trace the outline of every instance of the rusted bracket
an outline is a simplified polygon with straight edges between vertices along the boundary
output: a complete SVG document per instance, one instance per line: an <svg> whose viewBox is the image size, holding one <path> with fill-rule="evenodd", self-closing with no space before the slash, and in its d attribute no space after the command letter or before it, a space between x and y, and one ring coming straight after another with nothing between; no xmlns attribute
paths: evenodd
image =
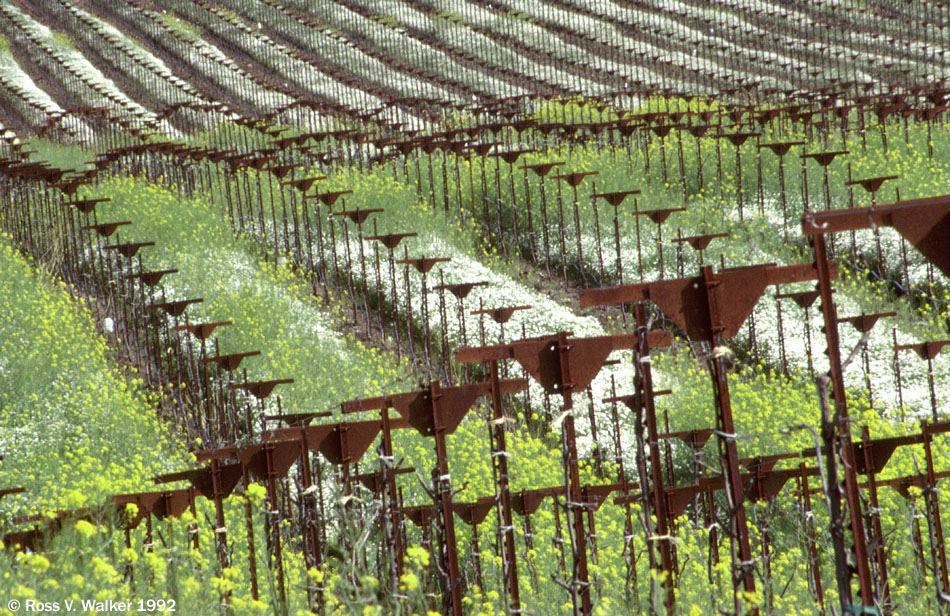
<svg viewBox="0 0 950 616"><path fill-rule="evenodd" d="M566 181L571 187L576 187L587 177L599 174L598 170L588 172L576 172L551 176L555 179Z"/></svg>
<svg viewBox="0 0 950 616"><path fill-rule="evenodd" d="M609 484L599 485L586 485L582 486L580 491L582 496L581 506L593 511L599 509L602 505L610 496L613 492L622 492L627 493L640 488L639 482L633 481L626 481Z"/></svg>
<svg viewBox="0 0 950 616"><path fill-rule="evenodd" d="M709 340L717 333L726 338L734 337L753 310L767 286L817 279L815 264L806 263L786 266L764 265L725 269L711 275L708 280L702 276L583 290L580 294L580 306L585 307L650 300L694 340ZM713 284L708 293L718 300L720 323L710 323L707 284Z"/></svg>
<svg viewBox="0 0 950 616"><path fill-rule="evenodd" d="M263 399L268 397L277 385L284 384L290 384L294 382L294 379L278 379L274 380L260 381L241 383L228 383L229 389L246 391L258 399Z"/></svg>
<svg viewBox="0 0 950 616"><path fill-rule="evenodd" d="M244 358L261 355L260 351L256 350L255 351L235 353L202 358L198 361L205 364L213 362L217 364L220 369L231 371L236 370L239 366Z"/></svg>
<svg viewBox="0 0 950 616"><path fill-rule="evenodd" d="M160 497L153 508L150 514L159 519L163 519L167 517L178 518L194 503L195 489L191 487L181 489L162 492Z"/></svg>
<svg viewBox="0 0 950 616"><path fill-rule="evenodd" d="M379 434L382 428L381 419L364 421L339 423L332 427L318 449L327 460L336 465L347 465L359 461ZM395 425L393 421L393 428L402 427Z"/></svg>
<svg viewBox="0 0 950 616"><path fill-rule="evenodd" d="M475 310L470 312L471 315L478 315L482 314L489 315L496 323L503 324L507 323L516 311L531 309L531 306L525 305L520 306L502 307L499 308Z"/></svg>
<svg viewBox="0 0 950 616"><path fill-rule="evenodd" d="M875 193L883 184L886 181L897 179L900 176L894 175L889 175L887 176L882 176L848 181L844 184L847 186L860 185L866 192Z"/></svg>
<svg viewBox="0 0 950 616"><path fill-rule="evenodd" d="M707 124L696 124L694 125L677 125L676 128L680 130L684 130L690 133L694 138L699 139L703 137L714 126Z"/></svg>
<svg viewBox="0 0 950 616"><path fill-rule="evenodd" d="M811 307L821 294L818 290L805 291L775 294L776 299L791 299L803 309Z"/></svg>
<svg viewBox="0 0 950 616"><path fill-rule="evenodd" d="M280 180L281 180L292 170L297 166L289 164L279 164L265 169L274 175Z"/></svg>
<svg viewBox="0 0 950 616"><path fill-rule="evenodd" d="M121 279L138 279L145 285L149 287L155 287L165 275L178 273L179 269L168 269L166 270L156 270L154 271L123 275Z"/></svg>
<svg viewBox="0 0 950 616"><path fill-rule="evenodd" d="M423 505L419 506L401 507L399 512L411 521L416 525L424 529L428 529L436 518L438 514L435 505Z"/></svg>
<svg viewBox="0 0 950 616"><path fill-rule="evenodd" d="M615 207L619 206L627 196L641 194L641 190L627 190L625 191L620 191L605 193L596 193L591 196L593 197L602 199L611 205Z"/></svg>
<svg viewBox="0 0 950 616"><path fill-rule="evenodd" d="M507 344L457 349L455 356L456 361L460 363L512 359L521 361L520 357L533 366L532 370L540 370L541 358L544 354L544 347L556 342L557 335L548 335L540 337L515 341ZM604 364L607 355L614 350L629 349L636 344L636 337L633 333L620 335L581 339L569 339L568 343L582 342L584 348L599 345L596 341L608 338L612 339L610 348L604 355ZM648 333L650 347L665 347L671 344L670 333L664 330L653 330ZM581 378L578 382L583 381L583 387L574 386L576 390L585 388L596 374ZM560 393L560 390L551 389L548 393ZM534 373L525 366L526 370L534 377ZM545 363L549 363L554 360L549 357ZM550 378L546 378L546 382L550 382ZM540 384L540 378L535 377ZM548 348L548 355L552 351ZM570 332L564 332L569 336Z"/></svg>
<svg viewBox="0 0 950 616"><path fill-rule="evenodd" d="M739 132L735 133L719 133L714 136L718 139L727 139L734 146L738 148L746 142L750 138L759 136L761 133L749 132Z"/></svg>
<svg viewBox="0 0 950 616"><path fill-rule="evenodd" d="M742 475L743 480L746 484L745 493L746 499L751 502L758 501L772 501L782 489L789 479L805 476L817 476L819 472L819 467L807 467L803 468L795 467L796 468L762 471Z"/></svg>
<svg viewBox="0 0 950 616"><path fill-rule="evenodd" d="M686 208L663 208L665 209L642 210L634 213L635 216L646 216L653 222L658 225L663 224L672 213L686 211Z"/></svg>
<svg viewBox="0 0 950 616"><path fill-rule="evenodd" d="M827 167L839 155L848 155L850 152L846 150L839 150L837 151L832 151L808 153L802 155L803 158L813 160L823 167Z"/></svg>
<svg viewBox="0 0 950 616"><path fill-rule="evenodd" d="M153 477L153 483L160 484L187 481L194 487L197 492L211 501L216 498L216 494L222 498L229 496L241 479L242 471L240 462L232 464L218 465L219 479L216 491L212 481L212 469L208 467L163 474Z"/></svg>
<svg viewBox="0 0 950 616"><path fill-rule="evenodd" d="M781 142L761 143L758 145L759 149L766 148L770 149L774 154L780 157L786 155L792 146L804 145L805 141L791 141L789 142Z"/></svg>
<svg viewBox="0 0 950 616"><path fill-rule="evenodd" d="M319 450L324 441L337 426L337 424L298 425L282 428L263 430L261 437L262 441L306 441L310 450ZM233 452L230 456L237 457L237 448L231 448ZM228 448L220 450L226 453ZM200 461L201 456L196 454Z"/></svg>
<svg viewBox="0 0 950 616"><path fill-rule="evenodd" d="M103 198L91 198L71 200L63 202L63 205L76 207L81 213L88 214L93 212L98 204L111 201L111 199L107 197Z"/></svg>
<svg viewBox="0 0 950 616"><path fill-rule="evenodd" d="M936 340L927 342L899 345L894 346L895 351L912 350L922 359L933 360L945 346L950 345L950 340Z"/></svg>
<svg viewBox="0 0 950 616"><path fill-rule="evenodd" d="M145 492L141 493L132 493L112 496L111 500L125 520L125 528L129 530L136 528L143 519L148 515L152 515L152 513L162 497L163 492ZM126 504L134 504L137 509L135 515L131 517L127 516Z"/></svg>
<svg viewBox="0 0 950 616"><path fill-rule="evenodd" d="M451 258L417 258L415 259L408 259L396 260L394 263L410 265L416 269L421 274L427 274L436 263L447 262L451 261Z"/></svg>
<svg viewBox="0 0 950 616"><path fill-rule="evenodd" d="M436 432L436 422L433 417L433 394L430 388L412 392L359 400L343 403L342 408L344 413L393 408L417 430L424 436L434 436ZM491 393L491 382L484 382L452 387L439 387L437 392L439 411L438 429L442 434L452 434L460 423L477 398ZM525 390L528 384L525 379L506 379L500 381L500 394L512 393Z"/></svg>
<svg viewBox="0 0 950 616"><path fill-rule="evenodd" d="M511 493L512 509L521 516L528 516L536 513L545 498L552 496L558 496L566 493L566 488L563 486L556 486L556 487L527 490L514 491Z"/></svg>
<svg viewBox="0 0 950 616"><path fill-rule="evenodd" d="M402 240L409 237L415 237L418 235L415 231L410 233L404 233L381 235L368 236L364 239L378 241L391 250L395 249Z"/></svg>
<svg viewBox="0 0 950 616"><path fill-rule="evenodd" d="M168 315L176 317L181 316L189 305L203 302L203 298L193 298L195 299L190 299L166 302L153 303L146 306L146 309L160 309L165 311Z"/></svg>
<svg viewBox="0 0 950 616"><path fill-rule="evenodd" d="M725 237L728 237L728 233L716 233L712 234L708 234L671 239L672 242L681 243L688 243L694 250L702 251L708 248L713 239ZM678 208L677 211L681 211L685 208ZM642 214L646 214L649 212L639 212Z"/></svg>
<svg viewBox="0 0 950 616"><path fill-rule="evenodd" d="M896 448L903 446L923 443L924 438L923 434L913 434L903 436L875 439L868 441L859 441L854 443L856 470L858 474L880 473L888 462ZM872 468L868 469L865 459L864 453L867 448Z"/></svg>
<svg viewBox="0 0 950 616"><path fill-rule="evenodd" d="M133 221L119 221L115 222L101 223L82 226L79 228L82 230L93 230L103 237L109 237L115 233L119 226L131 225Z"/></svg>
<svg viewBox="0 0 950 616"><path fill-rule="evenodd" d="M662 440L676 438L688 445L693 451L697 451L703 448L714 433L713 429L699 429L695 430L683 431L659 434L657 439Z"/></svg>
<svg viewBox="0 0 950 616"><path fill-rule="evenodd" d="M477 281L479 282L467 283L445 284L432 287L433 290L444 290L448 291L458 299L465 299L475 287L488 286L490 282L484 281Z"/></svg>
<svg viewBox="0 0 950 616"><path fill-rule="evenodd" d="M565 162L551 162L547 163L542 163L530 165L523 165L519 167L521 169L530 170L537 174L540 177L545 177L555 166L562 166L566 164Z"/></svg>
<svg viewBox="0 0 950 616"><path fill-rule="evenodd" d="M361 225L372 214L385 211L381 208L361 209L358 208L353 210L347 210L332 213L331 216L344 216L348 218L357 225Z"/></svg>
<svg viewBox="0 0 950 616"><path fill-rule="evenodd" d="M135 256L141 248L155 245L155 242L127 242L129 243L116 244L103 246L104 249L109 250L116 250L118 253L127 258L131 258Z"/></svg>
<svg viewBox="0 0 950 616"><path fill-rule="evenodd" d="M453 503L452 508L454 513L460 517L462 521L471 526L476 526L482 523L495 506L495 496L478 498L475 502L463 503Z"/></svg>
<svg viewBox="0 0 950 616"><path fill-rule="evenodd" d="M257 443L242 447L237 450L237 456L240 461L254 477L265 482L273 479L285 477L295 462L300 459L300 444L292 441L273 442Z"/></svg>
<svg viewBox="0 0 950 616"><path fill-rule="evenodd" d="M818 212L806 212L802 219L802 233L807 236L886 226L894 227L904 238L912 244L932 263L946 275L950 275L950 221L950 195L905 201L878 206Z"/></svg>
<svg viewBox="0 0 950 616"><path fill-rule="evenodd" d="M10 532L3 535L3 544L14 548L22 552L30 551L35 553L39 548L44 535L39 526L25 531Z"/></svg>
<svg viewBox="0 0 950 616"><path fill-rule="evenodd" d="M529 149L522 150L518 150L505 152L499 152L491 154L489 156L501 158L502 160L511 165L517 162L521 155L535 152L535 150Z"/></svg>
<svg viewBox="0 0 950 616"><path fill-rule="evenodd" d="M853 317L838 317L836 322L841 323L847 322L852 325L859 333L866 333L871 330L880 318L897 316L895 311L884 312L869 314L864 314Z"/></svg>
<svg viewBox="0 0 950 616"><path fill-rule="evenodd" d="M326 176L317 176L313 177L285 181L281 182L281 185L290 185L304 194L315 182L327 179Z"/></svg>
<svg viewBox="0 0 950 616"><path fill-rule="evenodd" d="M923 476L915 474L884 480L877 480L877 485L882 486L889 487L893 489L906 499L910 499L912 496L910 492L910 488L926 488L926 480ZM950 477L950 469L944 471L936 472L933 476L937 480Z"/></svg>
<svg viewBox="0 0 950 616"><path fill-rule="evenodd" d="M792 469L766 470L741 474L744 498L752 503L758 500L770 501L775 498L790 478L802 476L802 470L797 467ZM709 490L720 491L725 489L725 483L720 476L700 477L696 483L664 489L670 518L674 519L682 515L695 497ZM614 498L614 504L635 504L642 498L640 494L628 494ZM804 470L806 476L817 476L819 471L818 467L809 467Z"/></svg>
<svg viewBox="0 0 950 616"><path fill-rule="evenodd" d="M219 327L233 325L232 321L223 321L219 322L214 322L195 324L181 325L172 327L171 331L186 331L197 338L203 341L210 337L214 330Z"/></svg>
<svg viewBox="0 0 950 616"><path fill-rule="evenodd" d="M339 198L344 195L353 193L353 190L345 190L341 191L335 191L313 194L304 196L305 199L318 199L327 206L333 206Z"/></svg>

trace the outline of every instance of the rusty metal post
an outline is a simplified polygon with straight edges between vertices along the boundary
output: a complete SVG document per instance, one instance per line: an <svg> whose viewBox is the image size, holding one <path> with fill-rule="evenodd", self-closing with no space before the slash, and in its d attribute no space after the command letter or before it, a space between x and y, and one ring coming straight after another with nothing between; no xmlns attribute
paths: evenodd
<svg viewBox="0 0 950 616"><path fill-rule="evenodd" d="M572 589L574 593L579 593L581 612L584 616L589 616L592 612L587 554L587 541L580 481L573 410L573 394L574 385L572 381L568 354L571 348L567 341L567 334L562 332L557 335L557 348L560 366L560 381L562 385L563 410L564 418L562 436L568 485L568 505L572 515L572 539L574 554ZM575 614L578 607L575 601Z"/></svg>
<svg viewBox="0 0 950 616"><path fill-rule="evenodd" d="M520 592L517 568L517 558L514 537L514 531L509 484L508 465L508 455L505 436L505 416L502 406L498 360L490 361L492 407L493 413L492 431L493 443L492 459L496 479L495 483L500 505L499 533L502 537L504 547L503 574L509 598L509 613L521 613Z"/></svg>
<svg viewBox="0 0 950 616"><path fill-rule="evenodd" d="M902 395L900 392L900 373L898 361L898 352L904 350L914 350L920 358L927 360L928 371L927 375L930 395L931 408L933 421L938 421L937 411L938 407L936 397L936 393L934 385L933 368L933 360L936 356L945 346L950 345L950 340L935 340L919 343L899 345L896 342L896 330L894 330L894 340L895 364L897 372L899 399L901 403L901 407L903 406Z"/></svg>
<svg viewBox="0 0 950 616"><path fill-rule="evenodd" d="M837 318L831 288L832 269L828 258L823 234L815 234L812 239L818 274L818 282L830 368L838 436L838 443L845 479L845 493L851 525L855 563L855 571L858 577L860 598L863 606L874 606L874 600L863 519L848 417L848 412L841 360ZM843 611L853 610L850 585L843 583L842 579L851 579L852 573L839 571L839 595Z"/></svg>
<svg viewBox="0 0 950 616"><path fill-rule="evenodd" d="M319 522L317 516L317 504L314 492L310 455L311 448L306 430L301 430L299 470L303 490L301 506L303 511L301 516L306 528L302 529L303 535L305 556L309 567L318 567L322 561L321 545L319 531ZM313 593L308 583L308 597L311 607L313 604ZM317 602L322 605L322 593L318 593Z"/></svg>
<svg viewBox="0 0 950 616"><path fill-rule="evenodd" d="M635 370L637 383L635 397L639 398L637 412L638 419L641 408L645 418L650 459L650 480L654 506L656 510L658 545L660 553L660 570L667 575L662 583L666 591L665 606L668 613L673 614L675 602L675 592L673 586L674 571L671 551L669 521L660 452L652 378L650 344L647 327L646 309L641 302L634 306L634 314L637 330L637 344L634 355Z"/></svg>
<svg viewBox="0 0 950 616"><path fill-rule="evenodd" d="M873 556L871 560L872 566L876 566L877 588L885 612L890 612L892 607L886 563L886 556L883 532L881 525L876 476L877 469L873 459L873 447L868 426L862 426L862 448L864 468L867 474L868 504L868 514L872 535Z"/></svg>
<svg viewBox="0 0 950 616"><path fill-rule="evenodd" d="M814 521L812 514L810 493L805 463L801 462L799 466L804 517L808 542L809 556L809 569L815 594L819 603L820 608L823 612L825 604L821 578L819 557L816 544Z"/></svg>
<svg viewBox="0 0 950 616"><path fill-rule="evenodd" d="M259 600L259 590L257 574L257 567L256 550L253 521L253 514L251 502L245 494L244 502L245 516L245 522L248 546L248 565L251 585L252 599ZM250 484L250 479L247 467L242 464L242 476L245 492Z"/></svg>
<svg viewBox="0 0 950 616"><path fill-rule="evenodd" d="M784 238L787 243L788 239L788 219L787 196L785 174L784 156L793 146L800 145L804 145L804 141L764 143L758 145L759 149L767 147L779 158L779 177L781 204L782 205L784 226Z"/></svg>
<svg viewBox="0 0 950 616"><path fill-rule="evenodd" d="M392 426L388 408L383 408L381 412L383 441L383 457L381 464L383 480L386 484L388 501L383 503L390 508L390 526L388 530L391 534L394 560L395 582L397 582L403 571L403 549L401 533L399 532L400 518L398 508L398 496L394 468L395 462L392 441Z"/></svg>
<svg viewBox="0 0 950 616"><path fill-rule="evenodd" d="M634 341L632 336L610 336L594 338L568 339L569 334L562 332L556 335L523 340L494 347L500 358L513 357L540 383L547 393L560 393L565 401L561 420L563 426L562 435L567 504L572 518L571 529L572 548L574 553L571 590L575 613L591 614L591 607L586 548L588 540L584 520L586 504L582 500L572 408L572 396L575 391L584 389L597 374L612 350L631 347Z"/></svg>
<svg viewBox="0 0 950 616"><path fill-rule="evenodd" d="M450 609L454 616L462 616L462 599L455 531L454 517L451 500L452 494L445 435L439 404L441 385L436 381L430 382L429 393L431 400L432 420L437 460L436 492L445 535L446 564L449 588Z"/></svg>
<svg viewBox="0 0 950 616"><path fill-rule="evenodd" d="M751 552L741 479L739 469L735 434L726 368L722 356L712 352L710 362L717 405L717 423L721 462L725 468L726 489L727 501L731 510L732 532L732 539L736 544L739 562L734 564L734 581L741 581L746 593L755 593L755 583L753 567L754 560ZM708 311L712 337L710 343L713 348L721 346L722 342L722 308L719 303L720 296L712 290L721 283L713 276L711 266L703 266L702 272L707 298ZM737 612L739 596L736 591Z"/></svg>
<svg viewBox="0 0 950 616"><path fill-rule="evenodd" d="M273 534L272 545L277 566L278 588L280 611L286 612L287 607L286 586L283 563L279 508L276 481L278 474L274 469L273 452L273 444L265 444L263 448L265 457L266 471L267 492L270 509L268 515L273 514L275 518L271 524Z"/></svg>
<svg viewBox="0 0 950 616"><path fill-rule="evenodd" d="M936 489L936 476L934 468L932 447L933 431L930 425L925 419L922 423L923 443L925 451L925 456L927 479L927 485L924 491L934 529L934 536L936 544L931 548L936 552L938 560L943 593L950 591L950 570L947 563L945 543L941 519L939 501Z"/></svg>
<svg viewBox="0 0 950 616"><path fill-rule="evenodd" d="M220 483L221 483L219 463L217 459L210 460L210 473L212 481L213 500L215 505L216 525L214 530L218 556L222 569L227 569L230 565L230 559L227 548L226 529L226 525L223 508L223 498Z"/></svg>
<svg viewBox="0 0 950 616"><path fill-rule="evenodd" d="M372 398L364 400L357 400L343 403L340 408L344 414L378 408L380 412L382 437L379 474L381 486L380 491L384 515L383 531L387 542L392 548L393 567L391 582L393 589L398 585L398 580L403 571L403 545L402 536L400 532L399 496L395 477L400 471L395 468L392 438L393 422L389 412L392 400L383 398Z"/></svg>
<svg viewBox="0 0 950 616"><path fill-rule="evenodd" d="M499 506L499 526L505 551L504 568L505 585L510 599L509 611L513 613L521 612L520 594L517 569L516 552L513 533L512 510L507 461L508 457L505 440L505 417L501 400L502 386L499 371L499 360L513 356L512 345L501 345L471 349L460 349L456 354L457 361L466 362L483 360L489 363L491 374L491 389L493 409L492 434L492 458L495 472Z"/></svg>

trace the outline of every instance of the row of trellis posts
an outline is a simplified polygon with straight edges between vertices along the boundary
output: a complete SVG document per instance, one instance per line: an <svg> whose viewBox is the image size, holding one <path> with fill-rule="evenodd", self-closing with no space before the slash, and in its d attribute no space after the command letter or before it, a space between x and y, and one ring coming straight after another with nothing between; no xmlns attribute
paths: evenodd
<svg viewBox="0 0 950 616"><path fill-rule="evenodd" d="M737 459L726 369L720 357L710 361L718 411L714 433L719 443L723 477L700 478L692 486L664 486L659 447L650 446L650 459L638 464L639 481L599 486L580 485L572 408L573 394L582 392L615 348L633 348L637 378L633 396L617 396L637 413L638 443L655 444L667 436L658 432L649 367L650 348L667 342L661 332L651 333L642 300L649 300L694 340L706 340L714 348L736 333L767 285L817 279L829 351L833 409L824 435L825 472L832 515L843 516L836 491L839 463L844 475L844 495L858 578L859 600L853 603L844 536L835 537L838 592L844 607L887 605L887 576L876 514L870 515L873 550L869 550L857 476L864 473L874 502L875 479L896 446L923 442L927 452L927 476L894 481L897 488L919 480L924 489L935 530L934 550L940 562L941 592L950 591L934 487L938 476L929 450L932 437L949 429L945 422L926 423L921 432L898 442L892 439L852 441L847 419L836 316L830 293L835 270L826 255L824 234L872 226L893 226L943 272L949 271L946 233L950 199L942 198L855 210L808 213L802 231L813 238L815 263L784 267L763 266L715 272L705 265L698 276L582 292L582 304L635 303L636 334L579 340L564 333L504 344L458 350L459 362L488 362L491 381L446 387L434 380L426 390L343 404L345 412L381 410L380 420L309 425L319 415L271 417L294 426L261 431L262 443L213 449L201 455L210 466L163 477L165 481L188 480L192 488L115 497L115 504L137 503L141 514L129 524L184 512L198 493L214 501L218 528L225 528L222 502L242 480L259 479L265 483L272 512L286 511L277 483L297 460L304 495L301 529L304 549L311 563L320 562L323 537L321 471L312 472L309 452L319 450L328 461L341 466L344 489L350 489L349 465L356 462L382 432L384 460L392 460L390 430L411 426L436 442L435 505L410 508L400 506L394 478L402 470L384 465L372 479L384 499L395 568L401 563L400 519L435 520L445 576L443 587L447 610L461 613L461 590L453 512L475 523L489 509L497 506L504 549L504 580L511 610L521 609L511 511L527 514L547 496L563 496L571 545L571 580L565 584L579 613L590 614L591 602L587 560L593 532L591 511L612 492L622 492L618 503L638 502L657 515L657 559L651 546L651 563L670 574L665 580L667 606L673 608L674 550L668 539L676 517L695 496L723 490L731 513L725 532L731 540L737 587L753 591L752 558L743 500L773 497L790 478L801 477L807 499L807 477L817 474L815 467L777 471L772 468L781 455L762 460ZM168 365L199 365L190 355L192 346L176 344L173 357L163 359L158 330L169 327L166 320L149 317L161 310L178 319L193 300L148 302L145 290L173 271L145 272L136 254L149 243L105 243L125 221L102 223L93 217L97 200L76 196L77 187L55 170L22 161L5 165L3 224L17 242L39 255L52 237L38 222L49 220L67 230L61 268L75 276L92 268L96 295L126 305L117 324L151 358L141 363L155 369L155 383L161 383ZM498 495L487 502L453 503L445 440L479 396L491 395L493 420L505 418L500 395L524 389L526 381L500 379L498 363L513 357L547 392L563 396L562 442L565 484L515 494L508 489L504 421L493 424L492 445ZM242 389L263 401L282 380L250 382L227 378L228 394L219 383L216 412L206 411L206 423L221 422L220 439L234 441L255 433L249 404L242 408L232 390ZM194 324L173 324L202 340L201 360L231 370L254 351L228 356L206 354L203 341L226 322ZM280 526L273 520L271 542L282 590ZM214 399L207 371L193 376L208 408ZM9 535L9 539L28 546L38 538L39 529ZM226 535L216 534L222 566L227 564ZM693 433L684 437L697 445L703 436ZM56 190L35 190L42 184L58 186ZM398 419L387 416L389 407L400 413ZM112 250L127 260L109 258ZM820 583L815 560L813 576ZM142 282L137 292L130 281ZM189 402L180 399L182 413Z"/></svg>

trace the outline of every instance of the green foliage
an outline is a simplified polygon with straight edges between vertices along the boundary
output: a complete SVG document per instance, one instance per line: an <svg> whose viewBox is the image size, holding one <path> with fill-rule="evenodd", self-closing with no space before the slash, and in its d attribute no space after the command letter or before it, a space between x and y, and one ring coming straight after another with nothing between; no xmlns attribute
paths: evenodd
<svg viewBox="0 0 950 616"><path fill-rule="evenodd" d="M114 364L113 356L87 308L70 297L64 286L32 270L29 263L19 256L5 238L0 238L0 354L0 452L4 457L0 469L0 486L25 486L31 506L42 509L72 508L102 501L107 495L144 488L153 475L186 463L187 455L163 425L142 386L141 378L121 373ZM24 502L10 496L1 503L7 513Z"/></svg>

